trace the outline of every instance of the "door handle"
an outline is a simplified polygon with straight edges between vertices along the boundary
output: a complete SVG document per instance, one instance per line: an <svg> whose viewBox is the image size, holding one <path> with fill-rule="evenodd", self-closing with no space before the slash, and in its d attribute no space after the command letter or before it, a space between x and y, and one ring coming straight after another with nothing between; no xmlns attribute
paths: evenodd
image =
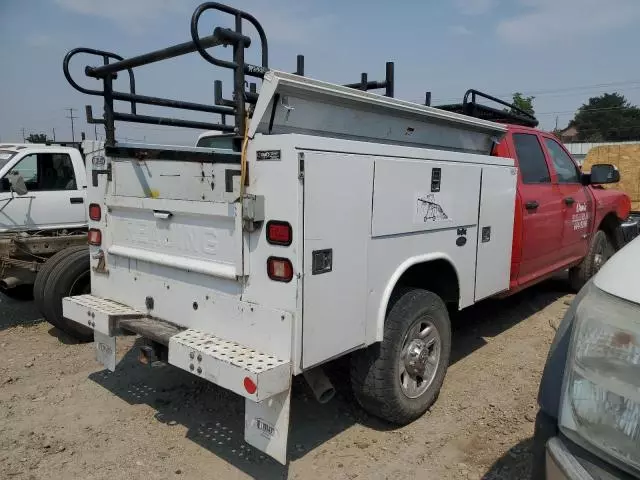
<svg viewBox="0 0 640 480"><path fill-rule="evenodd" d="M530 201L525 204L525 208L528 210L534 210L538 208L539 207L539 203L538 202L534 200L535 201Z"/></svg>
<svg viewBox="0 0 640 480"><path fill-rule="evenodd" d="M576 202L575 201L572 197L567 197L564 199L564 203L568 206L569 206Z"/></svg>
<svg viewBox="0 0 640 480"><path fill-rule="evenodd" d="M172 213L168 211L154 210L153 209L153 214L155 218L165 220L169 219L172 215Z"/></svg>
<svg viewBox="0 0 640 480"><path fill-rule="evenodd" d="M73 204L83 204L84 202L84 198L82 197L71 197L70 199L70 203Z"/></svg>

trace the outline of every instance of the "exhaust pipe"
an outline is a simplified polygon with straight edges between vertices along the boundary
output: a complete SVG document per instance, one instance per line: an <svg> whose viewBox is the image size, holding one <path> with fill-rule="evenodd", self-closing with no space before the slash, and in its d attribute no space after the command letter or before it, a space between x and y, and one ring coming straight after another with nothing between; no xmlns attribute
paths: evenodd
<svg viewBox="0 0 640 480"><path fill-rule="evenodd" d="M6 277L1 280L0 281L0 288L3 289L7 290L18 286L23 284L22 280L16 277Z"/></svg>
<svg viewBox="0 0 640 480"><path fill-rule="evenodd" d="M335 396L335 389L328 377L326 375L321 367L317 367L302 373L312 391L317 401L322 404L329 402Z"/></svg>

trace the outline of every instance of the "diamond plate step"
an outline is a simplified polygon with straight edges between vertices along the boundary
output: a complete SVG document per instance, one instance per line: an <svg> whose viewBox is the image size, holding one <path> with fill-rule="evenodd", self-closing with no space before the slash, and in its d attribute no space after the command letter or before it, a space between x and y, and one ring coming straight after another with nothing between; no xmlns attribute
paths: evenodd
<svg viewBox="0 0 640 480"><path fill-rule="evenodd" d="M63 299L63 313L64 317L70 319L108 336L113 336L117 328L117 324L118 320L147 317L145 313L133 309L125 305L88 294L71 297L67 297Z"/></svg>
<svg viewBox="0 0 640 480"><path fill-rule="evenodd" d="M287 390L290 386L291 378L291 367L290 362L225 339L195 329L188 329L171 337L169 344L169 363L181 368L254 401L260 401ZM256 387L254 392L252 385Z"/></svg>

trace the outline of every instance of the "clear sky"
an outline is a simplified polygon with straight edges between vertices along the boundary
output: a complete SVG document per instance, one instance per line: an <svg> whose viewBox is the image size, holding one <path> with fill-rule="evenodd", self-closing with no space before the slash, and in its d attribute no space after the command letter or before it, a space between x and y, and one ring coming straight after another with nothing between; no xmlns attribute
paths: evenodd
<svg viewBox="0 0 640 480"><path fill-rule="evenodd" d="M509 96L514 90L537 96L534 105L544 128L567 125L575 110L590 97L606 91L621 91L632 103L640 104L640 62L637 55L640 42L640 0L315 0L240 0L228 2L255 15L268 33L271 68L294 72L296 53L305 54L307 76L343 84L359 81L361 72L368 72L370 79L383 79L385 61L396 63L396 97L422 103L425 91L432 90L434 104L459 101L467 88L477 88L498 96ZM201 1L191 0L0 0L0 141L21 141L22 131L51 134L54 127L58 141L71 138L68 107L76 108L76 137L81 130L93 139L95 126L85 124L84 105L91 102L96 116L103 109L97 97L88 97L73 90L62 76L62 58L69 49L80 46L109 50L126 57L189 40L190 13ZM230 76L204 61L197 53L137 70L138 93L213 104L213 81L220 78L229 89ZM152 142L192 144L199 131L119 123L116 132L117 138ZM203 32L216 25L228 26L228 18L204 15L202 21ZM72 66L79 80L85 64L96 64L95 58L78 58ZM182 116L186 113L168 109L163 112L142 106L139 112ZM84 85L100 87L96 80L83 79ZM257 61L256 48L252 48L248 61ZM206 116L187 114L192 119L207 120ZM219 56L230 55L230 50L222 51Z"/></svg>

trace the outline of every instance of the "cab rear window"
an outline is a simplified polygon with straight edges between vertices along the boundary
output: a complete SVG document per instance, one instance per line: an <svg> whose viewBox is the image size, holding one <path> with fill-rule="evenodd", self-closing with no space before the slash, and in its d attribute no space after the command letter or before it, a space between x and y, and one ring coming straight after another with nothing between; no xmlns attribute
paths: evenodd
<svg viewBox="0 0 640 480"><path fill-rule="evenodd" d="M0 150L0 168L4 167L9 160L14 156L15 156L17 152L9 150Z"/></svg>
<svg viewBox="0 0 640 480"><path fill-rule="evenodd" d="M196 147L214 148L219 149L224 149L233 150L233 136L224 136L216 135L214 136L209 136L200 138L197 143Z"/></svg>

